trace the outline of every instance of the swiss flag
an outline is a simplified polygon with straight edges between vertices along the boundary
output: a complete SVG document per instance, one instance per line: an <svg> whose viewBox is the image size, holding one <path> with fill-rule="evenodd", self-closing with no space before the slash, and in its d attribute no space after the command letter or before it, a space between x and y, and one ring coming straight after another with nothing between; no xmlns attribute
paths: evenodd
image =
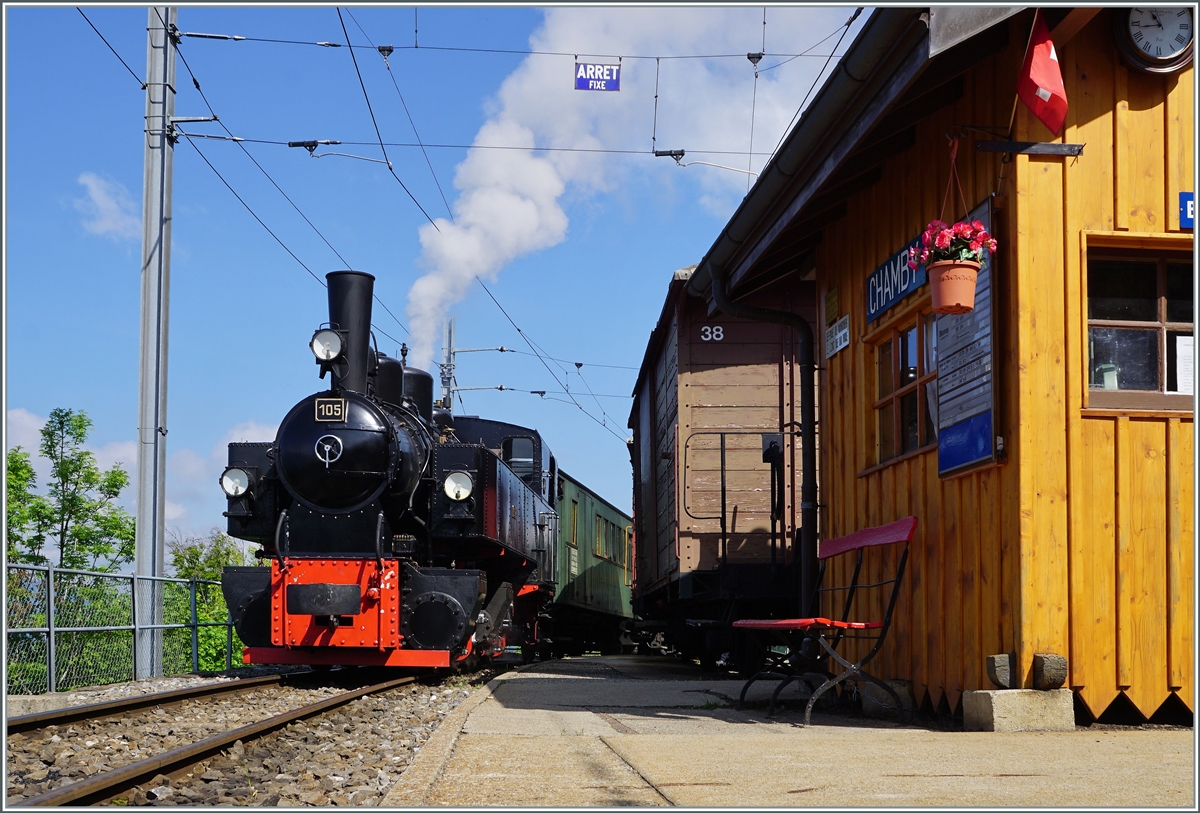
<svg viewBox="0 0 1200 813"><path fill-rule="evenodd" d="M1067 116L1068 107L1062 75L1056 52L1044 20L1039 9L1035 14L1034 26L1025 57L1017 89L1017 96L1043 124L1057 137L1061 132Z"/></svg>

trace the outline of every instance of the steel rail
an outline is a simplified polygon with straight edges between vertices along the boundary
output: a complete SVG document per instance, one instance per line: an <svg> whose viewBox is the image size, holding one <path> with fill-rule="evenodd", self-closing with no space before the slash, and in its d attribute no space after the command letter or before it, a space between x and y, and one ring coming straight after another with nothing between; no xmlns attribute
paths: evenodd
<svg viewBox="0 0 1200 813"><path fill-rule="evenodd" d="M147 694L99 703L80 706L72 706L8 718L6 722L6 734L11 734L44 728L53 725L60 725L86 719L99 719L151 706L173 704L189 699L233 691L248 691L269 683L278 683L284 675L269 675L252 678L247 678L166 692Z"/></svg>
<svg viewBox="0 0 1200 813"><path fill-rule="evenodd" d="M409 676L357 689L217 735L55 789L30 799L21 800L21 806L89 805L110 799L159 774L171 774L216 754L239 740L246 742L263 736L294 722L346 704L360 697L384 691L414 682L417 678Z"/></svg>

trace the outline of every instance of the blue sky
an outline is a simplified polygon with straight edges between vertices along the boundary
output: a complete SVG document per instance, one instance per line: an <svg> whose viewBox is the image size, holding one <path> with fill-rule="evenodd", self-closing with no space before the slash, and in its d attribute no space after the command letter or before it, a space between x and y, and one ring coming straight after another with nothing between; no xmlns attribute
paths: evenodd
<svg viewBox="0 0 1200 813"><path fill-rule="evenodd" d="M439 227L432 227L383 164L250 142L245 147L353 268L376 275L376 292L397 318L375 308L380 348L391 355L404 340L418 359L440 358L440 324L455 317L458 347L510 347L526 353L466 353L458 358L457 381L462 387L503 385L518 391L463 391L454 409L539 428L564 469L627 511L632 501L626 425L635 377L673 270L699 262L746 191L747 174L651 157L652 134L659 149L686 149L686 159L760 170L816 79L853 8L768 8L763 26L763 8L421 8L414 19L414 8L365 6L343 13L353 44L395 45L389 64L419 135L427 150L388 147L395 171ZM137 412L144 92L74 7L5 7L5 444L36 448L38 427L55 406L85 410L96 424L89 444L103 466L119 462L134 473ZM289 249L318 276L345 266L236 144L185 138L175 148L168 391L168 529L197 535L224 524L218 480L230 439L267 440L293 403L323 386L306 343L326 314L325 291L239 203L190 144L194 144ZM238 137L272 141L335 139L344 144L324 149L380 160L381 152L348 48L184 38L179 48L221 121ZM345 41L335 7L180 7L180 30L307 42ZM378 52L354 51L384 142L413 143L413 128ZM139 78L146 74L146 8L91 6L83 11ZM622 56L621 92L574 91L574 60L612 63L586 53ZM176 116L209 114L180 61ZM549 356L555 380L475 279L483 278L514 322ZM464 148L471 145L640 151L636 154ZM756 73L743 54L764 49L768 52ZM225 134L212 123L185 126L190 133ZM837 50L842 54L869 14L863 13ZM732 58L637 59L718 54ZM567 56L497 52L556 51Z"/></svg>

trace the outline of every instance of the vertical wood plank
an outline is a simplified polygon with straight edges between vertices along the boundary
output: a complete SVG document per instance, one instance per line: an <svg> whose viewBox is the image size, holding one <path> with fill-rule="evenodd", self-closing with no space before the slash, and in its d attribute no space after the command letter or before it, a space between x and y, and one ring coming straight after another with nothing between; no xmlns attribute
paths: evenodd
<svg viewBox="0 0 1200 813"><path fill-rule="evenodd" d="M962 477L942 481L942 512L943 518L941 553L942 561L943 591L942 604L946 615L943 641L945 664L944 671L945 679L943 685L947 693L947 701L951 709L955 708L962 690L963 672L963 638L962 633L963 611L961 552L961 489Z"/></svg>
<svg viewBox="0 0 1200 813"><path fill-rule="evenodd" d="M1129 72L1120 60L1114 60L1114 110L1113 121L1114 125L1113 140L1114 222L1116 230L1126 230L1130 228L1129 214L1132 196L1131 192L1132 156L1127 152L1130 138L1128 84Z"/></svg>
<svg viewBox="0 0 1200 813"><path fill-rule="evenodd" d="M1159 420L1131 420L1129 425L1130 463L1129 471L1133 493L1130 518L1133 554L1125 599L1129 607L1130 627L1127 631L1133 648L1131 664L1132 685L1125 693L1147 718L1154 713L1169 694L1167 683L1167 634L1166 487L1166 423Z"/></svg>
<svg viewBox="0 0 1200 813"><path fill-rule="evenodd" d="M1177 690L1183 686L1183 657L1188 654L1187 635L1180 623L1187 614L1183 607L1184 581L1187 577L1183 569L1182 534L1181 475L1184 467L1180 458L1180 421L1172 417L1167 423L1167 503L1166 524L1167 546L1167 616L1168 638L1167 659L1168 689Z"/></svg>
<svg viewBox="0 0 1200 813"><path fill-rule="evenodd" d="M1178 202L1180 191L1192 191L1195 142L1194 72L1194 68L1167 76L1166 123L1167 154L1166 173L1167 183L1165 207L1167 214L1167 230L1179 231L1180 223Z"/></svg>
<svg viewBox="0 0 1200 813"><path fill-rule="evenodd" d="M928 596L929 585L928 572L927 541L929 512L926 491L925 466L929 456L923 455L912 461L912 504L914 513L918 518L918 525L915 537L910 544L910 582L913 586L913 629L910 639L914 701L920 704L929 690L929 673L926 640L926 632L928 623L926 608L931 602Z"/></svg>
<svg viewBox="0 0 1200 813"><path fill-rule="evenodd" d="M1170 455L1169 464L1174 471L1174 480L1177 490L1177 511L1172 518L1172 538L1179 542L1168 550L1170 568L1168 577L1171 625L1169 631L1174 670L1169 670L1168 683L1175 688L1179 698L1194 712L1193 694L1195 681L1196 653L1193 635L1195 602L1194 515L1194 422L1180 421L1169 441Z"/></svg>
<svg viewBox="0 0 1200 813"><path fill-rule="evenodd" d="M945 639L946 617L948 610L942 587L944 568L942 556L942 536L943 532L941 520L943 509L942 491L935 460L926 461L925 461L925 483L926 513L922 519L925 525L924 537L925 543L926 585L925 632L926 662L928 666L930 703L936 708L944 695L945 678Z"/></svg>
<svg viewBox="0 0 1200 813"><path fill-rule="evenodd" d="M978 487L980 474L974 474L961 478L961 514L960 518L962 617L962 689L975 690L986 688L983 667L984 654L981 647L980 622L980 597L978 587L980 564L980 539Z"/></svg>
<svg viewBox="0 0 1200 813"><path fill-rule="evenodd" d="M1130 444L1129 421L1128 417L1118 417L1116 421L1115 445L1116 449L1116 558L1115 599L1117 624L1116 643L1117 687L1122 690L1128 690L1133 682L1133 661L1135 657L1135 648L1132 636L1132 619L1127 597L1131 594L1134 551L1132 543L1132 506L1131 459L1132 449Z"/></svg>
<svg viewBox="0 0 1200 813"><path fill-rule="evenodd" d="M982 473L980 477L979 505L980 543L979 591L980 595L980 653L983 658L1008 651L1003 649L1000 617L1001 593L1000 561L1001 511L999 507L999 473L995 468ZM983 681L983 688L989 688L991 682Z"/></svg>
<svg viewBox="0 0 1200 813"><path fill-rule="evenodd" d="M1081 587L1072 615L1077 645L1073 645L1072 685L1094 716L1099 716L1118 694L1115 635L1117 626L1116 593L1117 461L1115 420L1110 418L1090 418L1081 422L1081 465L1089 475L1080 481L1079 501L1089 508L1077 527L1085 542L1079 567Z"/></svg>
<svg viewBox="0 0 1200 813"><path fill-rule="evenodd" d="M1021 508L1020 557L1020 636L1017 649L1024 687L1032 685L1032 655L1038 651L1069 655L1067 604L1066 451L1065 352L1063 303L1062 162L1018 157L1017 169L1018 287L1021 315L1017 329L1020 363L1018 374L1022 427L1019 447ZM1018 112L1018 139L1030 137L1031 116L1024 109Z"/></svg>
<svg viewBox="0 0 1200 813"><path fill-rule="evenodd" d="M1166 196L1165 115L1165 80L1163 76L1131 72L1128 76L1127 85L1129 100L1127 116L1129 142L1124 146L1130 166L1126 176L1129 180L1129 230L1142 232L1164 232L1169 225L1164 206Z"/></svg>

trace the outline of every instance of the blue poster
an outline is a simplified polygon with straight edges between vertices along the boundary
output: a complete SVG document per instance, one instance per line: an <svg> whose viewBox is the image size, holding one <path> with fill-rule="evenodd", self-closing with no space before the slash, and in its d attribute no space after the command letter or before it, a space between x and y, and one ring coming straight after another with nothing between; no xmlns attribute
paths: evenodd
<svg viewBox="0 0 1200 813"><path fill-rule="evenodd" d="M995 411L993 290L993 255L986 255L977 278L974 311L960 315L939 315L936 319L937 388L936 409L933 417L938 430L938 471L943 476L963 468L995 459ZM967 219L982 221L990 232L993 222L990 198L971 212Z"/></svg>
<svg viewBox="0 0 1200 813"><path fill-rule="evenodd" d="M621 65L585 63L575 63L575 89L582 90L609 91L620 91Z"/></svg>

